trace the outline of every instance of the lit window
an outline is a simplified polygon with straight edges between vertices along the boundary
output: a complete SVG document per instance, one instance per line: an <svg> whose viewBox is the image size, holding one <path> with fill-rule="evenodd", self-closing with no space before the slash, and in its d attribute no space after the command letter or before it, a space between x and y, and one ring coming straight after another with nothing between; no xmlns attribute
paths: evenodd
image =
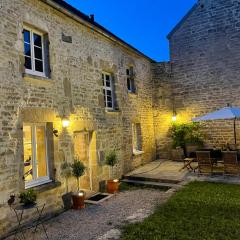
<svg viewBox="0 0 240 240"><path fill-rule="evenodd" d="M114 109L113 96L114 98L113 93L113 84L111 74L106 73L102 73L103 89L104 98L105 106L108 109Z"/></svg>
<svg viewBox="0 0 240 240"><path fill-rule="evenodd" d="M142 140L141 131L141 127L140 123L133 123L132 126L132 130L133 146L133 153L141 152L142 150Z"/></svg>
<svg viewBox="0 0 240 240"><path fill-rule="evenodd" d="M26 73L32 74L40 76L46 76L46 56L44 56L45 49L44 39L44 35L41 33L37 31L28 28L24 28L23 33L24 45L24 49L25 65L24 63Z"/></svg>
<svg viewBox="0 0 240 240"><path fill-rule="evenodd" d="M47 149L46 128L45 124L24 124L23 129L23 134L24 156L24 171L25 187L28 188L49 182L50 181L49 174L48 164Z"/></svg>
<svg viewBox="0 0 240 240"><path fill-rule="evenodd" d="M131 68L126 69L127 81L127 88L129 92L134 93L136 92L135 85L134 72L133 67L129 67Z"/></svg>

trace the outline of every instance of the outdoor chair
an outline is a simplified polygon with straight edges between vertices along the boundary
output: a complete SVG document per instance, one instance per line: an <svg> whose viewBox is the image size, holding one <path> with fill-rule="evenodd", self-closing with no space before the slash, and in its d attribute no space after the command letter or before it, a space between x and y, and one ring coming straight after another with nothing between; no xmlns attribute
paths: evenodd
<svg viewBox="0 0 240 240"><path fill-rule="evenodd" d="M240 174L240 170L237 155L237 151L226 151L222 152L222 153L224 165L224 175L238 175Z"/></svg>
<svg viewBox="0 0 240 240"><path fill-rule="evenodd" d="M201 174L208 174L212 175L213 171L213 165L211 157L211 152L209 151L197 151L196 153L198 164L198 172L199 176Z"/></svg>

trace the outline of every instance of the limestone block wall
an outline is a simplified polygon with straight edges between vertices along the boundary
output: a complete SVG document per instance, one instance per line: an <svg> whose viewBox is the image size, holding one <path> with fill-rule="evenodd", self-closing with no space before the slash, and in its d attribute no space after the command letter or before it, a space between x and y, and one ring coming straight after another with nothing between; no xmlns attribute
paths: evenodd
<svg viewBox="0 0 240 240"><path fill-rule="evenodd" d="M53 136L53 145L51 151L52 179L57 182L61 182L61 185L50 190L41 191L38 197L39 201L47 202L47 210L59 209L61 205L61 196L65 191L64 179L60 176L60 165L65 160L71 163L74 155L74 138L77 133L85 131L89 133L90 138L89 157L91 161L92 181L92 186L94 190L98 189L100 181L109 179L109 169L104 165L102 157L107 150L116 149L119 161L115 171L117 177L139 165L155 159L155 145L152 104L153 104L152 91L153 84L151 76L151 64L149 60L99 34L92 29L85 26L39 0L2 0L0 10L0 102L0 202L0 235L8 231L11 225L10 220L13 214L7 206L6 202L11 193L17 194L24 189L23 172L23 134L22 127L24 122L45 122L52 123L52 128L58 130L58 137ZM23 42L22 30L25 24L47 33L50 43L49 48L51 75L49 79L41 78L28 75L23 76L24 71ZM106 111L103 105L102 80L101 75L102 71L110 72L114 77L116 93L119 111L110 113ZM132 152L132 123L137 121L141 123L143 154L134 158ZM129 65L133 66L136 74L136 79L137 94L129 94L127 88L126 69ZM63 130L61 121L64 114L70 118L70 126ZM72 43L62 42L62 34L72 37ZM76 190L75 179L70 179L69 190ZM89 181L86 177L82 182L82 188L89 188Z"/></svg>
<svg viewBox="0 0 240 240"><path fill-rule="evenodd" d="M240 70L239 66L240 58L240 44L239 40L240 36L240 6L238 1L230 0L226 1L216 0L201 0L196 6L187 18L183 22L170 36L170 47L172 67L172 88L179 121L188 121L195 117L218 109L227 106L228 103L240 107L240 100L239 96L240 86ZM227 143L233 143L233 121L215 121L213 122L205 123L206 144L211 146L215 145L219 146ZM238 122L238 142L240 135Z"/></svg>
<svg viewBox="0 0 240 240"><path fill-rule="evenodd" d="M154 85L153 97L154 97L153 111L154 119L154 128L155 132L156 150L157 158L163 159L170 157L171 149L171 139L169 129L172 123L172 117L174 109L173 103L174 101L172 92L173 92L171 80L172 80L172 66L170 62L166 62L164 63L156 63L152 65L152 73Z"/></svg>

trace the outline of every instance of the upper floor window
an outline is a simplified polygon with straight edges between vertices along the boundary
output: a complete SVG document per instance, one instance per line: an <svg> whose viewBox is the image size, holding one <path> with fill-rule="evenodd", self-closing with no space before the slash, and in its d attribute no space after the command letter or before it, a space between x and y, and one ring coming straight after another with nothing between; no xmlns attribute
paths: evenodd
<svg viewBox="0 0 240 240"><path fill-rule="evenodd" d="M38 31L28 28L24 28L23 33L24 45L24 49L25 65L24 63L26 73L32 74L40 76L46 76L47 74L47 69L46 65L48 64L47 62L46 49L47 51L46 40L44 34Z"/></svg>
<svg viewBox="0 0 240 240"><path fill-rule="evenodd" d="M43 184L50 181L49 167L48 160L47 148L46 125L44 124L24 124L23 129L23 136L24 158L24 171L25 187L27 188Z"/></svg>
<svg viewBox="0 0 240 240"><path fill-rule="evenodd" d="M129 92L134 93L136 92L135 86L134 71L133 67L130 67L126 69L127 81L127 88Z"/></svg>
<svg viewBox="0 0 240 240"><path fill-rule="evenodd" d="M106 108L111 110L114 109L114 98L113 87L113 83L111 74L107 73L102 73L103 89L104 98L105 106Z"/></svg>

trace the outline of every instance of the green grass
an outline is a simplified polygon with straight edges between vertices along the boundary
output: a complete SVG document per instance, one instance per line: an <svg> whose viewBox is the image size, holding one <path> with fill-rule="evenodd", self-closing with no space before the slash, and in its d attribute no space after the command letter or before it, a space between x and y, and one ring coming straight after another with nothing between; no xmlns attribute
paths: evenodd
<svg viewBox="0 0 240 240"><path fill-rule="evenodd" d="M123 230L122 240L235 240L240 239L240 186L234 185L209 183L205 182L195 182L191 183L175 195L166 203L157 207L153 215L147 218L141 223L127 225Z"/></svg>

